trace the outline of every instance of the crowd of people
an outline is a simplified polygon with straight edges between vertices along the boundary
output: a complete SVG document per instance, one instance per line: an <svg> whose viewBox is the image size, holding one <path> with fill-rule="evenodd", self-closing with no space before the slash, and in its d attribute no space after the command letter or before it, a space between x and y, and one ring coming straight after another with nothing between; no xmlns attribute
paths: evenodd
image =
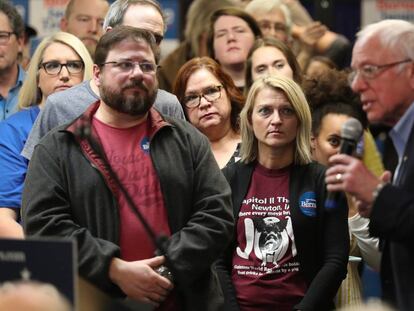
<svg viewBox="0 0 414 311"><path fill-rule="evenodd" d="M253 0L249 1L193 0L186 16L185 38L175 50L161 60L161 45L166 29L166 19L157 0L90 0L69 0L60 25L61 31L42 39L25 67L23 63L24 24L14 5L5 0L0 0L0 238L52 237L76 240L78 274L114 299L126 299L155 306L156 310L240 310L244 311L364 309L361 269L365 264L381 274L382 302L403 311L414 309L414 287L410 285L414 249L412 239L414 161L410 145L414 143L414 24L401 20L385 20L370 24L357 33L353 49L348 39L313 20L298 0ZM49 288L17 283L0 286L0 304L9 302L17 287L29 292L34 288ZM387 150L379 149L371 128L380 124L389 127ZM343 132L350 120L361 125L361 135L351 141L354 150L344 150L349 138ZM394 155L396 163L390 171L384 155ZM335 207L325 204L334 197Z"/></svg>

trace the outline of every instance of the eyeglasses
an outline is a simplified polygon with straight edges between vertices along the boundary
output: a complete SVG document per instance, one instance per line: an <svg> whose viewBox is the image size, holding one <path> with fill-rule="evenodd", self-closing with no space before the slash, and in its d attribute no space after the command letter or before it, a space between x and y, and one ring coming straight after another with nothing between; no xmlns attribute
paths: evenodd
<svg viewBox="0 0 414 311"><path fill-rule="evenodd" d="M111 61L103 63L100 65L103 66L110 64L115 68L121 72L124 73L130 73L138 66L143 73L154 73L157 69L159 66L153 63L149 62L143 62L123 61Z"/></svg>
<svg viewBox="0 0 414 311"><path fill-rule="evenodd" d="M155 41L157 45L161 45L160 44L164 38L163 35L157 33L151 32L151 33L154 37Z"/></svg>
<svg viewBox="0 0 414 311"><path fill-rule="evenodd" d="M59 75L63 67L65 67L70 74L77 74L82 72L84 68L84 63L81 61L68 61L65 63L60 63L57 61L49 61L51 62L46 62L41 64L38 69L43 68L47 74L52 75Z"/></svg>
<svg viewBox="0 0 414 311"><path fill-rule="evenodd" d="M201 102L201 97L205 98L208 102L213 102L217 100L221 97L221 90L222 86L220 85L216 85L218 86L211 86L204 89L198 94L191 94L184 97L183 101L184 105L188 108L195 108L199 106Z"/></svg>
<svg viewBox="0 0 414 311"><path fill-rule="evenodd" d="M11 35L16 33L14 32L0 31L0 45L5 45L9 42L10 38Z"/></svg>
<svg viewBox="0 0 414 311"><path fill-rule="evenodd" d="M360 68L352 70L348 76L348 82L350 86L354 81L358 73L359 74L360 74L363 79L366 80L371 80L375 78L383 71L392 67L403 63L412 62L412 60L410 59L406 59L404 60L395 62L382 65L365 65Z"/></svg>
<svg viewBox="0 0 414 311"><path fill-rule="evenodd" d="M282 23L276 22L277 23L273 23L266 21L264 21L259 23L259 27L261 28L262 32L266 33L271 31L272 29L273 28L275 32L287 33L287 30L288 32L287 26Z"/></svg>

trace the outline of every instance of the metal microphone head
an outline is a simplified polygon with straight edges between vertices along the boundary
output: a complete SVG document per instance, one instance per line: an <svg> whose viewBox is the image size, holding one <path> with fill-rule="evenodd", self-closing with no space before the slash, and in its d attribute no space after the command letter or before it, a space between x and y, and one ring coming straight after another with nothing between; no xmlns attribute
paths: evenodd
<svg viewBox="0 0 414 311"><path fill-rule="evenodd" d="M350 119L346 121L343 125L341 129L341 137L344 139L351 140L357 142L358 142L361 137L363 132L363 128L361 124L358 120L354 118L350 118Z"/></svg>

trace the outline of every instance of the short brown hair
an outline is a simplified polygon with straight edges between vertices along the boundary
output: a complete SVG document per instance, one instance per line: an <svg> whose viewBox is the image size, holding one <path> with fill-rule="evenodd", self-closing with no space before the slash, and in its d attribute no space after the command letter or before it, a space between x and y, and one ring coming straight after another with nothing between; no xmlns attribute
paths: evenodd
<svg viewBox="0 0 414 311"><path fill-rule="evenodd" d="M182 106L183 104L187 85L189 79L194 72L200 69L206 69L220 81L230 100L231 106L231 126L234 131L239 132L239 116L244 104L244 98L242 94L235 85L231 77L223 71L220 65L212 59L208 57L196 57L185 63L180 69L177 75L173 88L173 92L177 97ZM183 109L188 119L185 108L183 105Z"/></svg>
<svg viewBox="0 0 414 311"><path fill-rule="evenodd" d="M113 47L122 42L128 40L139 42L142 41L146 42L150 47L154 55L155 60L157 65L160 57L160 53L158 45L157 47L153 34L148 31L129 26L120 25L109 31L104 34L99 41L96 48L95 55L95 63L99 66L103 64L106 60L109 52Z"/></svg>
<svg viewBox="0 0 414 311"><path fill-rule="evenodd" d="M13 33L19 38L24 38L25 26L22 18L16 9L13 4L12 4L8 1L4 0L0 1L0 12L3 12L7 17Z"/></svg>

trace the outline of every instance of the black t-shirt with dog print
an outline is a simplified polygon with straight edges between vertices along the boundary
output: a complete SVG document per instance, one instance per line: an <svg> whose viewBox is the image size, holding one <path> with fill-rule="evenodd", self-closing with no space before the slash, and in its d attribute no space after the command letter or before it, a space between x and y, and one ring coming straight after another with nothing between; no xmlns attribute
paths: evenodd
<svg viewBox="0 0 414 311"><path fill-rule="evenodd" d="M307 289L305 281L301 273L299 264L290 214L289 197L289 176L290 166L279 170L270 170L257 163L248 192L242 203L237 222L237 246L233 255L232 268L232 278L241 310L246 311L291 310L303 297Z"/></svg>

